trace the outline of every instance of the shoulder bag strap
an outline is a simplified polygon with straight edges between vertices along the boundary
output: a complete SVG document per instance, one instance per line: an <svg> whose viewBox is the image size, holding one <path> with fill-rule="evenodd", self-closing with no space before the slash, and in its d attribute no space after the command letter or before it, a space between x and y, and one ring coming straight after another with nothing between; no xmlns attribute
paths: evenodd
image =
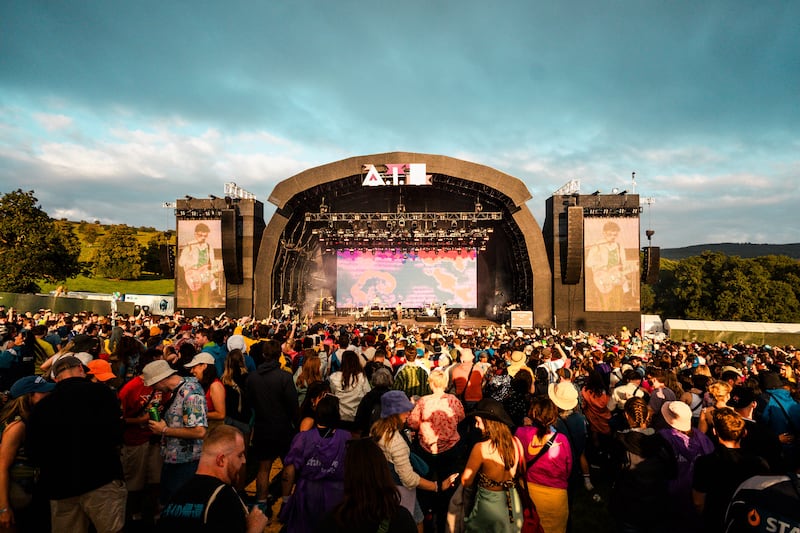
<svg viewBox="0 0 800 533"><path fill-rule="evenodd" d="M465 400L465 396L470 383L471 378L473 369L474 369L475 364L474 361L470 368L467 378L466 383L464 388L459 396L462 402L462 404Z"/></svg>
<svg viewBox="0 0 800 533"><path fill-rule="evenodd" d="M538 453L526 463L526 470L531 468L549 449L552 446L555 439L559 432L554 431L551 436Z"/></svg>
<svg viewBox="0 0 800 533"><path fill-rule="evenodd" d="M218 486L211 495L208 500L205 507L203 517L203 525L207 524L208 514L211 506L220 492L226 485L223 483Z"/></svg>

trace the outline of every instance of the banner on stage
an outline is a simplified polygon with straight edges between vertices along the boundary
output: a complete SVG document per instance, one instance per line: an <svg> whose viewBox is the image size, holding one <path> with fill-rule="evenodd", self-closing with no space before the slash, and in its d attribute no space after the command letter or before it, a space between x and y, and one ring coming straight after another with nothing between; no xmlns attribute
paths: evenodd
<svg viewBox="0 0 800 533"><path fill-rule="evenodd" d="M511 311L511 328L533 329L533 311Z"/></svg>

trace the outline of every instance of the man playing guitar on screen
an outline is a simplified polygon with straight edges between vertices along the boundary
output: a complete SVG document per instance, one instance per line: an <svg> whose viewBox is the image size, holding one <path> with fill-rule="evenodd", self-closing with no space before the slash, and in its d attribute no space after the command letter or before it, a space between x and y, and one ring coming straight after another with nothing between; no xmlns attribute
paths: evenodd
<svg viewBox="0 0 800 533"><path fill-rule="evenodd" d="M593 274L591 278L600 300L603 311L622 310L624 294L630 291L630 285L629 274L635 270L637 264L626 261L624 249L617 240L620 229L619 225L612 220L603 225L604 240L591 246L588 250L586 262L586 267Z"/></svg>
<svg viewBox="0 0 800 533"><path fill-rule="evenodd" d="M206 308L210 307L212 291L216 290L215 256L213 247L206 241L210 230L206 224L201 222L196 225L194 232L195 240L186 245L180 253L179 266L183 269L184 277L188 291L189 302L187 307L198 308Z"/></svg>

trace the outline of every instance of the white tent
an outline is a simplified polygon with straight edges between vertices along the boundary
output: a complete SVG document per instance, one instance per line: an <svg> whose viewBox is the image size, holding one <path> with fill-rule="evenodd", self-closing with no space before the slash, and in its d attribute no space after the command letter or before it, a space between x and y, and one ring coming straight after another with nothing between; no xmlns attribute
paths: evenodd
<svg viewBox="0 0 800 533"><path fill-rule="evenodd" d="M800 345L800 324L726 321L683 320L679 319L667 319L663 325L669 339L690 341L740 343L762 345Z"/></svg>

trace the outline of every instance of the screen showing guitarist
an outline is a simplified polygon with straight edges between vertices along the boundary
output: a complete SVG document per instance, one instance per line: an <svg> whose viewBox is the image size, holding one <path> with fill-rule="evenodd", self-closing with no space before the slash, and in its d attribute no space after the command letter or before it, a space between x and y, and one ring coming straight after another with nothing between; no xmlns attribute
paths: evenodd
<svg viewBox="0 0 800 533"><path fill-rule="evenodd" d="M633 301L638 293L633 286L635 282L634 275L638 270L638 261L628 261L626 254L626 247L621 244L618 239L621 229L619 224L614 221L606 221L602 227L602 240L586 248L585 263L587 273L586 310L611 311L631 310L639 307L637 302Z"/></svg>
<svg viewBox="0 0 800 533"><path fill-rule="evenodd" d="M215 265L216 261L214 249L207 240L210 230L207 224L200 222L194 227L194 239L182 248L178 262L183 271L187 289L188 301L184 306L194 308L206 308L211 307L212 297L217 288Z"/></svg>

